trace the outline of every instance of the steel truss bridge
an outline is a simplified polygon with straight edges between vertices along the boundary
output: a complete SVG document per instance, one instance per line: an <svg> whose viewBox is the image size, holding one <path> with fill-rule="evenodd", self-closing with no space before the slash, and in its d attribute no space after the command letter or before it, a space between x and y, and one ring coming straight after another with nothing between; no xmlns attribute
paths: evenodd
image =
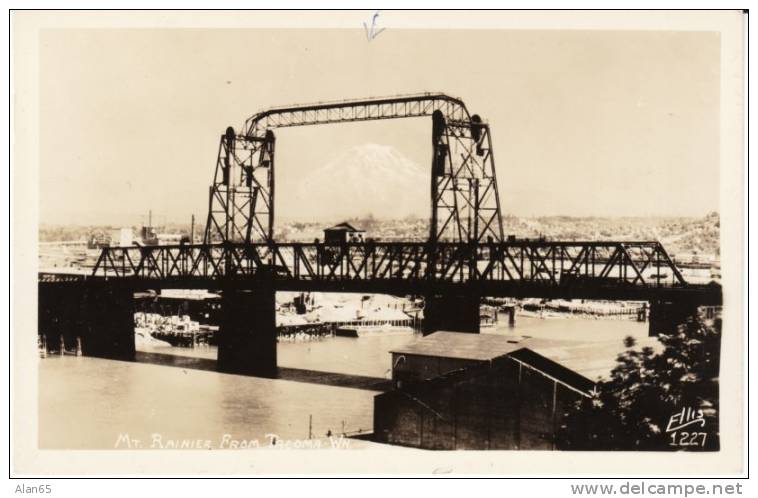
<svg viewBox="0 0 758 498"><path fill-rule="evenodd" d="M524 241L479 244L445 243L370 242L335 245L320 243L232 243L213 245L193 245L109 248L103 250L94 268L92 277L103 280L118 279L143 287L168 284L204 288L225 285L241 287L253 286L262 279L272 280L278 290L321 290L369 292L416 293L421 294L439 290L471 292L491 296L649 300L693 300L706 304L720 304L720 286L688 284L660 244L656 242L570 242Z"/></svg>
<svg viewBox="0 0 758 498"><path fill-rule="evenodd" d="M225 284L252 288L262 279L273 280L278 290L316 290L427 293L459 290L482 295L524 297L665 300L683 300L720 305L721 286L688 284L659 242L508 240L504 238L490 128L477 114L470 114L462 100L438 92L412 95L352 100L269 108L247 119L239 135L230 126L221 137L214 176L210 189L208 216L202 245L193 245L104 248L89 279L117 281L136 286L173 286L217 288ZM274 240L274 200L275 128L419 117L432 117L430 182L431 210L429 237L425 242L394 242L372 241L334 245L322 243L282 243ZM82 277L67 275L39 275L42 282L79 281Z"/></svg>

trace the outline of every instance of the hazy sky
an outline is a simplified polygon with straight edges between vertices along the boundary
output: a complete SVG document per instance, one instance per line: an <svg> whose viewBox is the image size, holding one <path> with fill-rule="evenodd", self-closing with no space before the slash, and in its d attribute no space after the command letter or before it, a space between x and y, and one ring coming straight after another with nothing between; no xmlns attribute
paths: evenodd
<svg viewBox="0 0 758 498"><path fill-rule="evenodd" d="M192 213L204 224L220 135L229 124L238 129L248 116L268 106L345 98L439 91L463 98L470 111L482 115L491 125L503 213L522 215L701 215L718 208L719 156L719 38L717 33L697 32L515 31L426 31L386 30L369 43L361 30L48 30L40 38L40 223L136 223L151 208L157 218L187 222ZM353 146L364 144L390 145L413 162L428 168L431 154L429 118L277 130L277 214L287 218L309 219L308 199L294 197L302 178ZM355 214L362 214L361 195L355 195Z"/></svg>

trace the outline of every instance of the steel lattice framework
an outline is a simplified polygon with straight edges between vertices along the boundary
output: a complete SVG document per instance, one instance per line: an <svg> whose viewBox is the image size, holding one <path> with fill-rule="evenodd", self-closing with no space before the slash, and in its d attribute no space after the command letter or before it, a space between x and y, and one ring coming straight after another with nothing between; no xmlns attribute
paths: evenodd
<svg viewBox="0 0 758 498"><path fill-rule="evenodd" d="M350 122L432 116L431 219L429 241L481 242L504 240L490 129L478 115L470 115L463 101L437 92L412 95L310 104L273 108L257 113L246 121L241 134L236 134L231 126L221 138L213 183L210 188L209 209L204 240L206 244L218 242L273 242L274 214L274 157L276 128Z"/></svg>
<svg viewBox="0 0 758 498"><path fill-rule="evenodd" d="M309 280L342 280L407 279L458 282L481 280L504 281L541 281L551 285L579 285L590 282L644 286L681 286L687 283L660 243L656 242L574 242L521 240L512 242L478 244L474 243L368 242L339 244L311 243L247 243L204 245L145 246L104 248L93 270L92 276L130 277L156 280L181 277L216 278L236 277L247 278L265 274L282 279Z"/></svg>
<svg viewBox="0 0 758 498"><path fill-rule="evenodd" d="M166 285L179 285L183 288L213 288L229 286L253 288L263 280L272 281L278 290L313 290L351 292L421 293L447 289L492 296L647 300L662 299L683 299L701 303L721 304L721 286L688 284L659 242L573 242L521 240L511 242L475 243L454 243L370 242L335 245L320 243L236 243L118 248L104 248L90 276L81 278L116 281L128 285L149 288Z"/></svg>

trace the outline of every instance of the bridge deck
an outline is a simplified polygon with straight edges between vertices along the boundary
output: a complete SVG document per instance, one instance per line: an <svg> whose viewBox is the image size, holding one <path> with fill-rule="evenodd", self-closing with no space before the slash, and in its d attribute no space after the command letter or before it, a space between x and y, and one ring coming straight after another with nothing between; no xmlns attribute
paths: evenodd
<svg viewBox="0 0 758 498"><path fill-rule="evenodd" d="M91 275L40 273L40 282L105 282L140 287L231 288L253 288L265 280L279 290L397 293L462 292L493 296L641 300L686 300L712 304L721 304L721 288L718 284L702 285L688 284L659 242L605 241L574 242L521 240L487 244L395 242L367 242L332 245L321 243L290 243L218 244L104 248Z"/></svg>

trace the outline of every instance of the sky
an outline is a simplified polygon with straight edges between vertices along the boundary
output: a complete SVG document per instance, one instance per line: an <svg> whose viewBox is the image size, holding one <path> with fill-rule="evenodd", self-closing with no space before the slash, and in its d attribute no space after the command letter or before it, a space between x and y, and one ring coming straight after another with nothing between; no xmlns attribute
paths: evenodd
<svg viewBox="0 0 758 498"><path fill-rule="evenodd" d="M472 30L385 30L369 42L362 30L71 29L42 31L40 39L40 222L44 224L138 224L150 209L158 220L188 222L192 213L203 224L221 134L229 124L238 130L248 116L267 107L306 102L436 91L462 98L471 113L477 113L490 123L503 214L591 216L700 216L719 208L719 35L711 32ZM427 170L431 162L430 118L276 130L276 210L278 218L308 221L316 201L296 196L303 179L350 149L365 144L386 145ZM361 194L346 209L364 213Z"/></svg>

